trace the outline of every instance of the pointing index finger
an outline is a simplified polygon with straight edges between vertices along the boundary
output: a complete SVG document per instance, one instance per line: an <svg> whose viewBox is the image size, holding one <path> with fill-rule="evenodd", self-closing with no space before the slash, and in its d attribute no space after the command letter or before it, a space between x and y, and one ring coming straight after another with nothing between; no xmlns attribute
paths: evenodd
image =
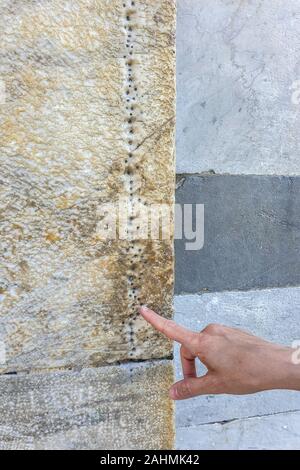
<svg viewBox="0 0 300 470"><path fill-rule="evenodd" d="M178 342L182 344L189 343L194 337L195 333L177 324L173 321L165 318L159 315L147 307L140 307L139 310L140 313L147 322L151 324L154 328L162 333L170 339L174 341Z"/></svg>

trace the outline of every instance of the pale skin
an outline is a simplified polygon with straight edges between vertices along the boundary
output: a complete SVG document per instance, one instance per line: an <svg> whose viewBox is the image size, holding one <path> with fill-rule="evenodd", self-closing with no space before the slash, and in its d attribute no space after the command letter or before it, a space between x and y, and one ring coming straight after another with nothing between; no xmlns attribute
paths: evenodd
<svg viewBox="0 0 300 470"><path fill-rule="evenodd" d="M138 310L144 319L160 332L173 341L180 343L180 350L183 379L173 384L169 393L172 400L180 400L206 394L249 394L272 389L281 389L300 390L300 365L293 363L292 358L294 349L269 342L240 329L232 328L217 324L208 325L202 332L194 332L164 318L148 308L143 306ZM207 367L207 374L197 378L195 362L197 358Z"/></svg>

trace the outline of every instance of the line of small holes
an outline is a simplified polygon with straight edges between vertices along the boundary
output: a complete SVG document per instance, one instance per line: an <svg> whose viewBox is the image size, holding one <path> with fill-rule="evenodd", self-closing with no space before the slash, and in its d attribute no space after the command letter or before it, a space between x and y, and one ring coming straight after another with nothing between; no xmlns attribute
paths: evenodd
<svg viewBox="0 0 300 470"><path fill-rule="evenodd" d="M132 33L133 30L130 24L131 19L130 14L126 14L126 20L127 24L125 28L127 31L126 48L129 49L128 54L123 57L126 61L127 71L126 108L130 117L127 118L127 123L129 126L129 132L130 136L128 142L131 147L133 143L134 127L133 129L134 115L134 104L128 104L132 101L136 101L137 92L137 88L134 84L133 73L133 62L132 58L133 54ZM130 288L129 297L133 299L130 305L132 311L131 318L129 322L130 332L129 331L130 339L130 343L133 344L133 338L134 334L133 329L133 321L137 318L136 309L137 303L141 306L141 299L137 294L138 288L135 284L136 279L135 274L135 269L134 260L131 260L131 273L128 278L129 283L131 287ZM125 160L126 168L126 173L128 176L132 175L132 168L127 164L134 158L130 150L128 156ZM130 198L132 202L134 192L134 182L132 177L129 182ZM132 357L136 348L132 345L130 354ZM130 248L125 249L128 253L130 249L135 249L134 244L130 244ZM131 4L132 8L136 3L132 0ZM132 223L133 217L130 217L130 223ZM134 258L139 257L135 253ZM125 2L122 7L126 8ZM141 280L140 276L137 280ZM140 248L139 253L142 251Z"/></svg>

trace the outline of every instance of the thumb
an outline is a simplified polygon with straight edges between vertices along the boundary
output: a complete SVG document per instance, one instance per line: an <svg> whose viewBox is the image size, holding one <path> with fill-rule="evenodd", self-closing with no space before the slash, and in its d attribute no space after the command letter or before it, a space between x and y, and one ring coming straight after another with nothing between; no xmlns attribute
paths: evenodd
<svg viewBox="0 0 300 470"><path fill-rule="evenodd" d="M191 398L200 395L209 394L214 393L212 385L213 385L210 377L208 374L201 377L195 378L187 378L177 382L173 384L170 390L169 394L171 399L176 400L181 400Z"/></svg>

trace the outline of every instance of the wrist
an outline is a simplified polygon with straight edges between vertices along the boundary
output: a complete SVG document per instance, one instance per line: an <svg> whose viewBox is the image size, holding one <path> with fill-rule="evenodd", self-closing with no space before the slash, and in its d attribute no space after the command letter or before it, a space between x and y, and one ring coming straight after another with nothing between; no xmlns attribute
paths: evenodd
<svg viewBox="0 0 300 470"><path fill-rule="evenodd" d="M277 378L275 380L275 385L271 388L283 389L296 390L300 391L300 362L295 359L295 349L289 348L281 348L278 352L278 356L277 363L275 361L275 374L277 374Z"/></svg>

